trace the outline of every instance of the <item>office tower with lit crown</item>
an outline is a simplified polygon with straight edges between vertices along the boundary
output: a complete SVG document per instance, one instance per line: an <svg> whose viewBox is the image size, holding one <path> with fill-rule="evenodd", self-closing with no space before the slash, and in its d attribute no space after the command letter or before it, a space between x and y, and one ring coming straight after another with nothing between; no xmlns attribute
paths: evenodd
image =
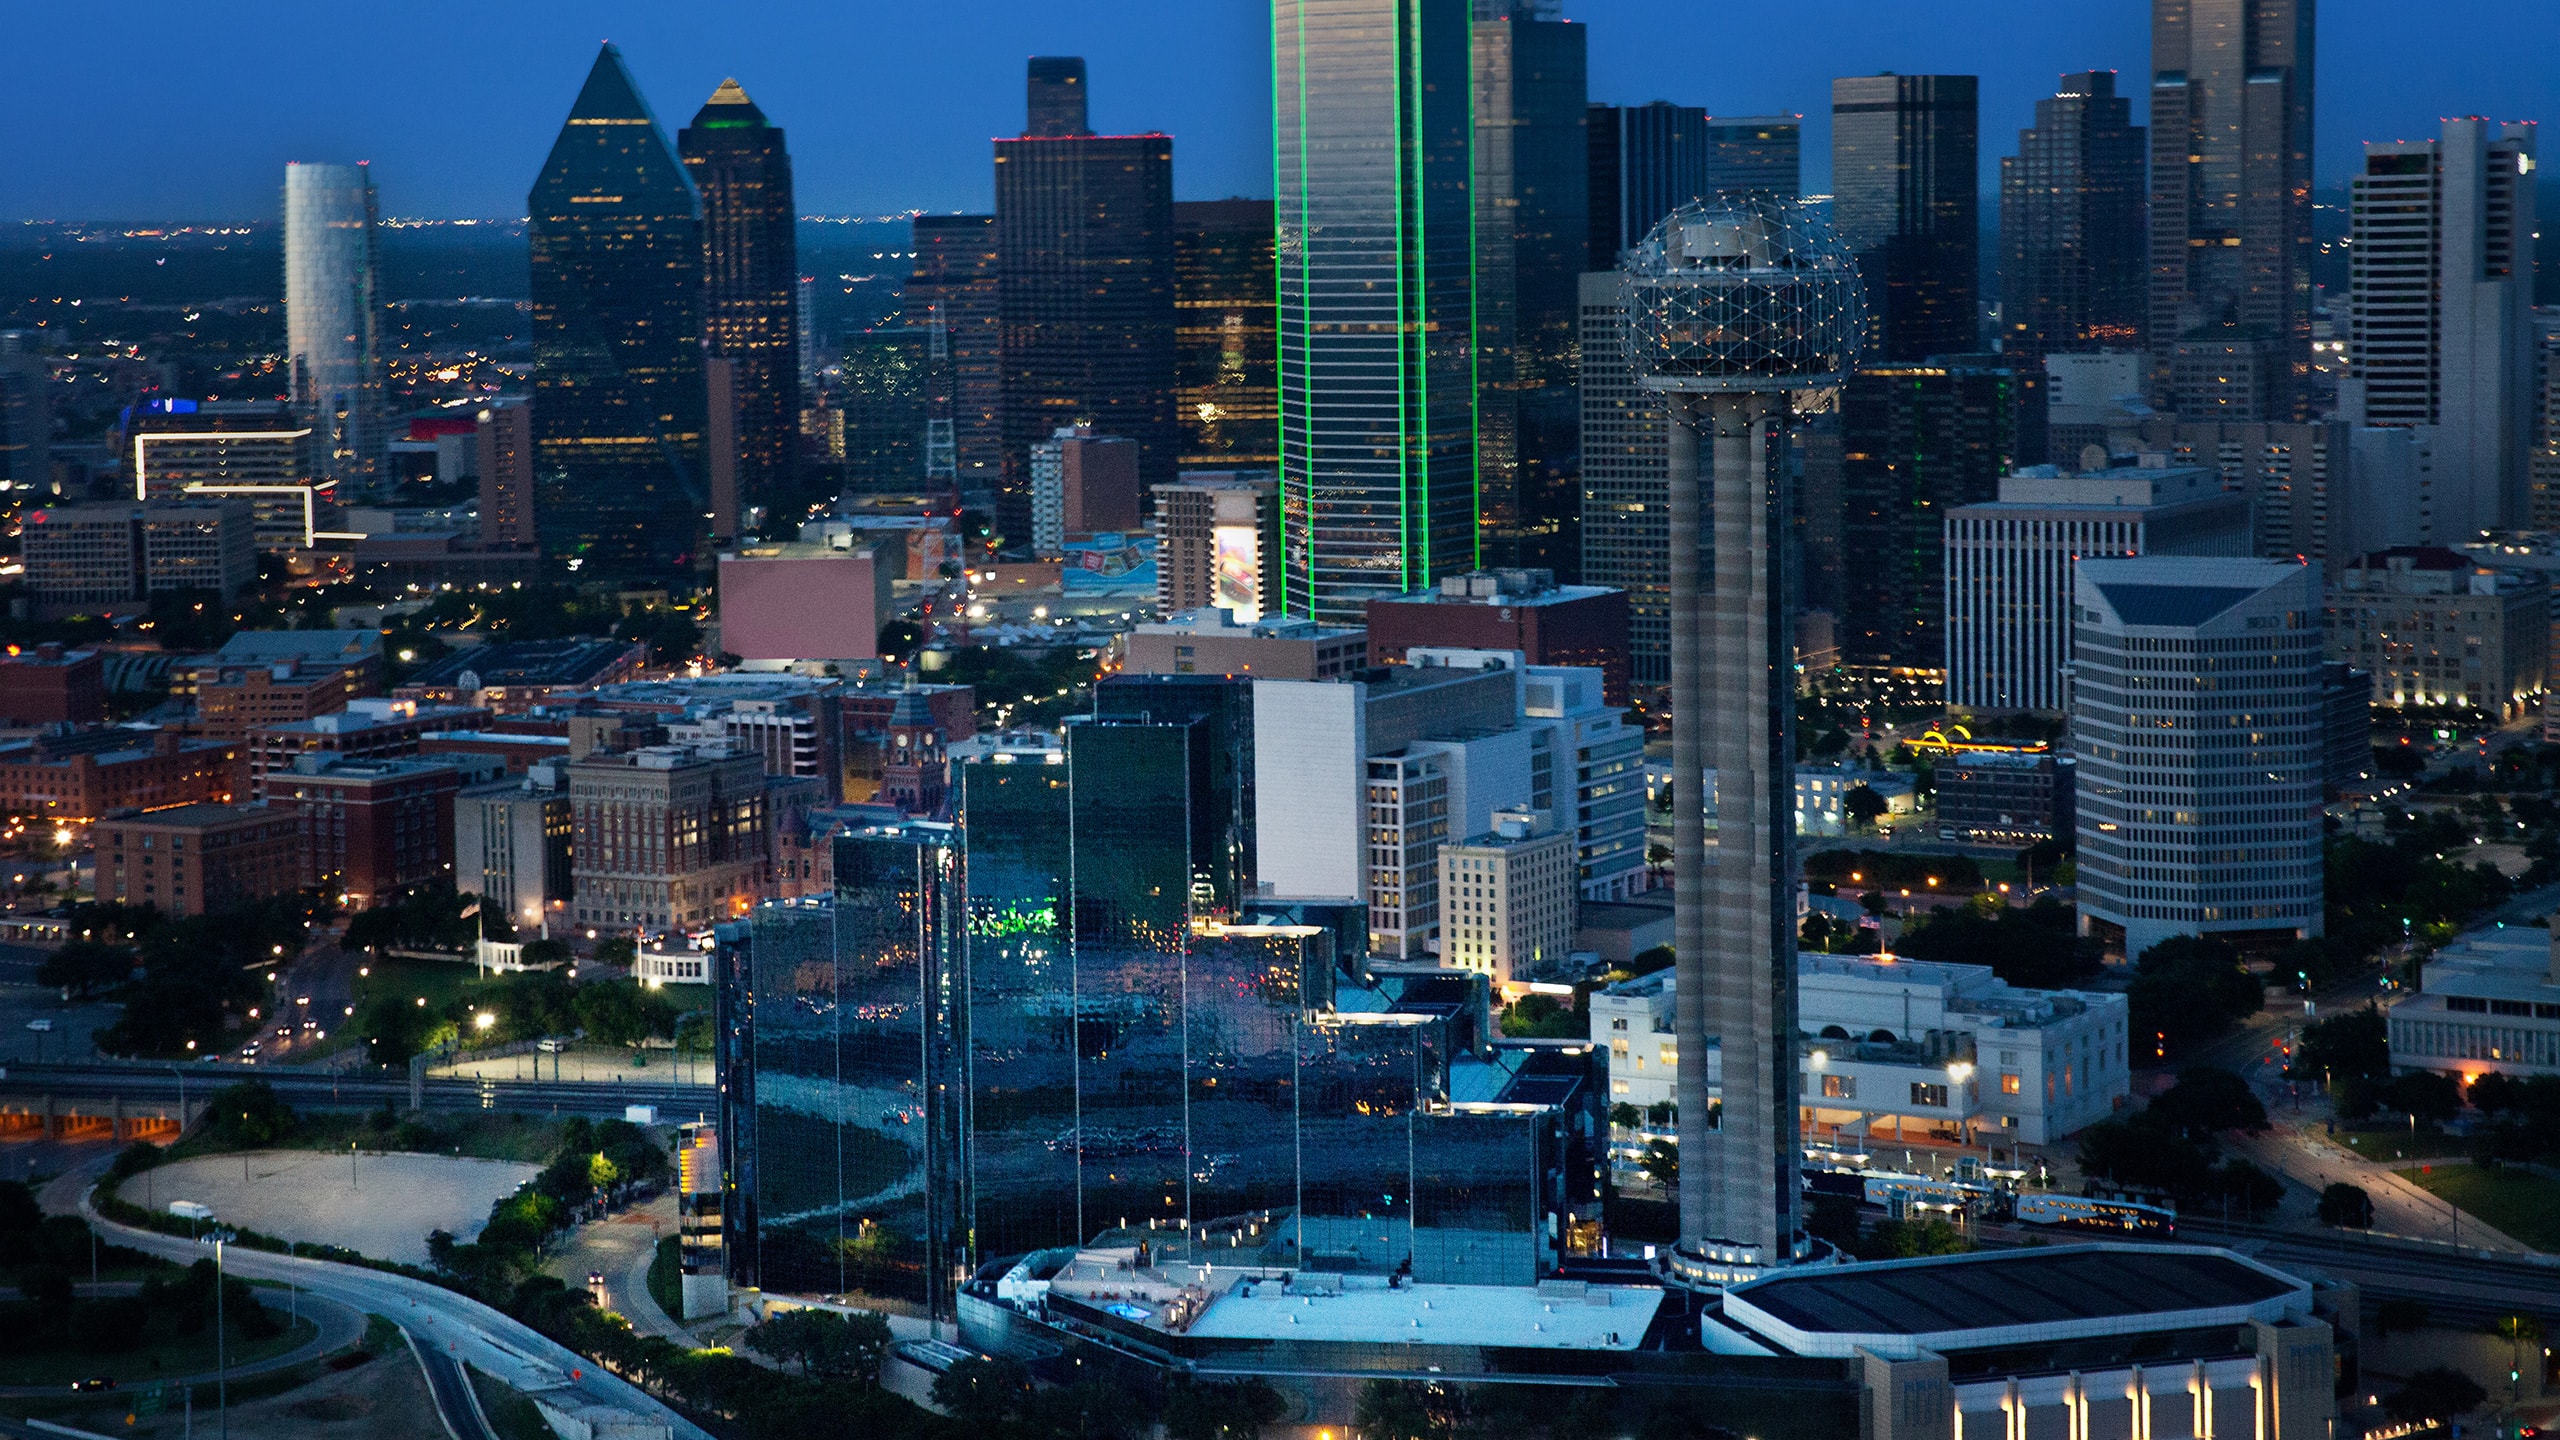
<svg viewBox="0 0 2560 1440"><path fill-rule="evenodd" d="M2142 232L2146 154L2144 129L2130 123L2130 101L2116 94L2114 72L2094 71L2063 76L2055 96L2036 101L2036 125L2020 132L2018 154L2001 159L2002 312L2002 353L2032 357L2052 352L2139 346L2144 322L2147 259Z"/></svg>
<svg viewBox="0 0 2560 1440"><path fill-rule="evenodd" d="M678 150L701 198L704 278L704 330L708 355L729 362L735 423L736 503L739 514L798 502L794 489L801 397L796 238L792 175L783 129L772 125L733 78L723 82L678 136ZM802 517L776 514L768 518L787 527Z"/></svg>
<svg viewBox="0 0 2560 1440"><path fill-rule="evenodd" d="M369 486L381 464L384 444L380 272L376 239L377 199L368 165L288 164L284 191L286 320L291 392L296 407L314 432L310 442L314 476L350 487Z"/></svg>
<svg viewBox="0 0 2560 1440"><path fill-rule="evenodd" d="M1832 86L1833 213L1841 235L1856 255L1868 295L1869 363L1924 360L1930 356L1975 351L1979 338L1978 86L1973 75L1882 75L1834 79Z"/></svg>
<svg viewBox="0 0 2560 1440"><path fill-rule="evenodd" d="M1335 623L1357 624L1369 597L1404 593L1478 563L1470 111L1471 15L1468 0L1276 0L1273 11L1284 570L1280 611Z"/></svg>
<svg viewBox="0 0 2560 1440"><path fill-rule="evenodd" d="M1166 134L1096 135L1087 127L1082 60L1036 56L1029 67L1028 108L1033 128L1020 137L995 140L996 243L1003 442L996 528L1016 548L1029 540L1028 466L1031 448L1061 427L1083 423L1138 443L1145 482L1172 481L1180 442L1173 417L1176 370L1175 249L1171 191L1172 139Z"/></svg>
<svg viewBox="0 0 2560 1440"><path fill-rule="evenodd" d="M2182 415L2243 421L2310 419L2314 0L2152 0L2149 341L2158 366L2171 374L2166 399ZM2249 398L2245 407L2209 406L2210 395L2236 391Z"/></svg>
<svg viewBox="0 0 2560 1440"><path fill-rule="evenodd" d="M951 420L955 481L964 503L985 513L993 508L1003 463L1002 374L994 216L979 214L921 215L912 222L914 265L903 291L906 323L941 335L941 355L932 357L928 338L930 413Z"/></svg>
<svg viewBox="0 0 2560 1440"><path fill-rule="evenodd" d="M703 449L707 401L703 366L701 206L685 168L637 90L617 48L607 43L592 68L528 198L535 375L533 417L537 451L537 522L545 554L588 573L664 575L690 565L709 499Z"/></svg>
<svg viewBox="0 0 2560 1440"><path fill-rule="evenodd" d="M2324 738L2321 569L2315 564L2236 558L2147 556L2084 559L2076 566L2069 733L2076 769L2080 920L2083 929L2116 939L2129 960L2172 935L2212 934L2277 943L2319 936L2323 922L2322 813ZM2176 697L2161 693L2164 674L2176 678Z"/></svg>
<svg viewBox="0 0 2560 1440"><path fill-rule="evenodd" d="M1584 268L1588 228L1586 26L1556 18L1555 0L1473 0L1475 272L1480 476L1488 546L1497 561L1573 571L1578 558L1578 500L1573 471L1577 427L1573 387L1578 276Z"/></svg>
<svg viewBox="0 0 2560 1440"><path fill-rule="evenodd" d="M2533 311L2536 126L2457 117L2445 120L2439 140L2367 143L2362 171L2351 180L2348 374L2340 383L2340 417L2355 424L2417 429L2432 451L2432 474L2419 497L2422 523L2431 534L2462 537L2530 522L2536 329Z"/></svg>
<svg viewBox="0 0 2560 1440"><path fill-rule="evenodd" d="M1185 467L1275 467L1278 457L1277 350L1273 205L1269 200L1231 199L1175 203L1176 415L1180 435L1179 464Z"/></svg>

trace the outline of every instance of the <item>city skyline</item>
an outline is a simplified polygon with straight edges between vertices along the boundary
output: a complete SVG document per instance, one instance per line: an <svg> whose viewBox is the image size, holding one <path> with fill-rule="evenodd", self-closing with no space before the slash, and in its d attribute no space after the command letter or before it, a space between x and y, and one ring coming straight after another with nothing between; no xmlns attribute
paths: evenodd
<svg viewBox="0 0 2560 1440"><path fill-rule="evenodd" d="M103 13L52 13L22 18L12 34L34 84L15 181L0 197L0 220L259 220L276 212L275 172L285 161L373 162L390 217L510 218L596 42L609 36L622 46L644 93L694 97L733 74L795 138L804 213L834 215L987 209L992 191L981 162L987 137L1019 133L1019 67L1028 53L1085 54L1103 96L1093 119L1105 131L1162 129L1184 140L1177 199L1269 195L1269 35L1261 7L1182 7L1149 2L1104 15L1010 3L973 8L966 21L944 12L832 14L793 6L715 26L670 7L563 7L524 17L501 65L477 32L422 33L395 8L322 26L233 27L171 7L158 25L116 25L111 44L131 78L113 115L49 99L45 86L110 41ZM1641 13L1631 0L1592 0L1567 16L1589 25L1592 98L1622 104L1664 98L1726 114L1802 113L1808 192L1828 193L1828 80L1884 70L1981 76L1984 191L1996 191L1996 162L2060 73L2110 68L2131 77L2148 66L2147 6L2125 0L2060 14L2016 0L1970 0L1907 16L1877 0L1836 0L1766 18ZM2505 14L2506 43L2483 50L2461 44L2464 24L2393 30L2387 0L2333 0L2324 7L2315 181L2325 190L2344 184L2367 141L2424 139L2449 115L2543 118L2560 90L2534 60L2560 46L2560 11ZM285 66L315 81L305 104L202 122L234 101L224 77ZM842 84L837 38L865 53L910 55L915 63L856 88ZM419 121L419 84L471 119L468 127ZM397 53L415 84L381 85L367 53ZM2136 124L2148 123L2146 87L2129 84Z"/></svg>

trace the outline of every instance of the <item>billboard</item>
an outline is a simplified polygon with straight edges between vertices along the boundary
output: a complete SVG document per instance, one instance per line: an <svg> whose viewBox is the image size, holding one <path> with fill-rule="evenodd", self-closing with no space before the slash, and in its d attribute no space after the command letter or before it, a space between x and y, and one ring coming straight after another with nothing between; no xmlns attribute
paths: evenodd
<svg viewBox="0 0 2560 1440"><path fill-rule="evenodd" d="M1251 624L1261 619L1261 561L1257 528L1250 523L1214 525L1213 530L1213 606L1231 610L1237 624Z"/></svg>

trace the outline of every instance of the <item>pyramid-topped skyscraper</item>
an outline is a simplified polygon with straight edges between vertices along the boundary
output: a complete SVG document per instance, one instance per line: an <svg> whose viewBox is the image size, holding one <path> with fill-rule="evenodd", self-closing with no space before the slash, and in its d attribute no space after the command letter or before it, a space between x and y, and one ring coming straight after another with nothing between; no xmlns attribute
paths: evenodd
<svg viewBox="0 0 2560 1440"><path fill-rule="evenodd" d="M583 574L662 573L691 564L705 514L702 206L683 165L640 94L616 46L604 44L530 193L538 528L543 550Z"/></svg>

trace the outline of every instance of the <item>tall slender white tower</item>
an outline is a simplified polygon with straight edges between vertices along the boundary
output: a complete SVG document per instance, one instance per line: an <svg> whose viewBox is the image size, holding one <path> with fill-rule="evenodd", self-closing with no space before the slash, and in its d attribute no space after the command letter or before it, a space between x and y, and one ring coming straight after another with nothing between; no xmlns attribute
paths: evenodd
<svg viewBox="0 0 2560 1440"><path fill-rule="evenodd" d="M1751 194L1690 203L1673 212L1626 257L1623 270L1629 361L1639 384L1670 398L1669 495L1671 698L1674 720L1675 1041L1679 1049L1680 1243L1671 1262L1673 1278L1705 1289L1739 1281L1799 1257L1793 821L1793 694L1785 539L1792 499L1768 462L1768 422L1790 398L1837 385L1850 369L1865 322L1857 272L1845 247L1819 213L1801 204ZM1711 766L1716 776L1719 840L1711 863L1705 846L1702 777ZM1722 1117L1711 1114L1706 1083L1709 1044L1722 1047ZM1701 555L1701 519L1712 517L1712 557ZM1701 561L1711 566L1712 586L1701 586ZM1702 474L1701 437L1713 440Z"/></svg>
<svg viewBox="0 0 2560 1440"><path fill-rule="evenodd" d="M357 486L371 482L379 467L383 450L379 269L376 239L377 201L368 165L288 164L284 191L287 336L293 400L313 427L311 465L315 477Z"/></svg>

